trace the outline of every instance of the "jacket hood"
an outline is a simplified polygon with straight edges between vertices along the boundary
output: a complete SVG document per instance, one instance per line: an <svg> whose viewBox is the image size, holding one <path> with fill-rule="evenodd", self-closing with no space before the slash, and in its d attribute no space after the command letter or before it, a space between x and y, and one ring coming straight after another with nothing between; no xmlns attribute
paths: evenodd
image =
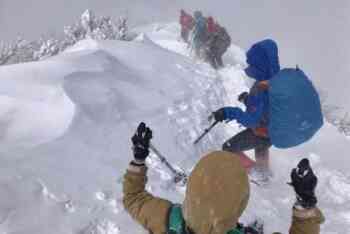
<svg viewBox="0 0 350 234"><path fill-rule="evenodd" d="M278 54L278 50L277 43L271 39L267 39L254 44L247 52L247 62L249 66L245 70L246 74L250 77L255 79L259 81L272 79L271 78L280 71L280 67Z"/></svg>
<svg viewBox="0 0 350 234"><path fill-rule="evenodd" d="M185 198L183 205L183 214L187 225L194 233L207 234L224 234L229 230L235 226L247 205L249 197L249 187L248 176L239 159L238 155L223 151L216 151L204 156L194 168L189 178Z"/></svg>

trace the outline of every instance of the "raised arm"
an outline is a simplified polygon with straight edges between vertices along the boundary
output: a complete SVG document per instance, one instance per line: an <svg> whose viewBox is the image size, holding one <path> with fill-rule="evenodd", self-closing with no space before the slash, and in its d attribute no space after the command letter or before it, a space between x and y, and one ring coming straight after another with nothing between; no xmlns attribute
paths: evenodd
<svg viewBox="0 0 350 234"><path fill-rule="evenodd" d="M291 174L291 178L292 182L288 183L295 189L297 200L293 208L292 220L292 224L289 231L290 234L320 234L320 225L324 222L325 218L319 208L316 207L317 201L315 194L315 190L317 183L317 178L313 172L307 159L302 159L299 163L297 167L292 170Z"/></svg>
<svg viewBox="0 0 350 234"><path fill-rule="evenodd" d="M254 128L258 126L262 118L264 111L264 106L265 104L263 98L265 98L261 95L257 95L259 96L250 96L248 101L245 103L247 107L245 111L237 107L225 107L221 108L215 112L214 113L215 120L220 121L229 120L235 120L239 123L246 127L250 128Z"/></svg>
<svg viewBox="0 0 350 234"><path fill-rule="evenodd" d="M294 207L293 210L292 220L292 224L289 231L290 234L319 234L320 232L320 226L324 221L324 217L322 213L319 208L316 207L311 209L302 209Z"/></svg>
<svg viewBox="0 0 350 234"><path fill-rule="evenodd" d="M152 136L152 131L143 123L141 123L132 139L134 156L135 158L130 164L128 169L124 177L123 188L123 203L125 208L136 221L143 225L146 229L155 234L165 234L167 229L167 221L168 211L171 206L171 202L154 196L146 191L145 188L147 180L147 168L144 162L149 153L149 143Z"/></svg>

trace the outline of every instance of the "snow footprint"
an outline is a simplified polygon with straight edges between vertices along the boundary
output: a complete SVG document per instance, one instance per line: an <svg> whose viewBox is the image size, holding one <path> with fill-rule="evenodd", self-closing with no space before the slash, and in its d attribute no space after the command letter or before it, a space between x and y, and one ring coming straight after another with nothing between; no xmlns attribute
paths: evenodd
<svg viewBox="0 0 350 234"><path fill-rule="evenodd" d="M46 185L41 179L37 179L37 181L35 181L39 184L40 190L39 188L40 193L43 197L53 201L62 207L65 212L70 213L74 213L76 210L73 200L68 198L69 197L65 195L61 198L57 197L54 193L50 192L50 191Z"/></svg>
<svg viewBox="0 0 350 234"><path fill-rule="evenodd" d="M122 209L122 203L121 199L114 199L115 195L113 195L113 192L109 191L100 191L95 193L95 198L100 201L104 202L106 207L109 209L111 209L112 212L116 214L120 212Z"/></svg>

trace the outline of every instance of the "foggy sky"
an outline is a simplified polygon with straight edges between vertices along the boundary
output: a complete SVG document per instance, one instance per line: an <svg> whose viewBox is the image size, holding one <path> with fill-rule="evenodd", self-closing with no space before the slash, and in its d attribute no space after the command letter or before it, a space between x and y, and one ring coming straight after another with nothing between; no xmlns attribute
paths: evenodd
<svg viewBox="0 0 350 234"><path fill-rule="evenodd" d="M349 39L350 31L350 1L346 0L331 1L327 0L297 0L291 1L283 0L222 0L218 1L200 0L0 0L0 40L11 41L19 35L27 39L35 39L42 35L52 34L63 31L63 26L74 22L85 9L92 9L99 15L106 15L117 16L121 14L127 15L133 25L162 21L173 21L177 20L179 8L184 8L188 10L201 9L206 14L212 15L229 30L234 43L246 49L254 42L269 37L275 39L279 44L281 64L285 66L294 66L298 64L310 76L317 86L329 94L329 98L332 103L340 105L350 111L350 103L348 99L348 91L350 87L350 69L349 65L350 59Z"/></svg>

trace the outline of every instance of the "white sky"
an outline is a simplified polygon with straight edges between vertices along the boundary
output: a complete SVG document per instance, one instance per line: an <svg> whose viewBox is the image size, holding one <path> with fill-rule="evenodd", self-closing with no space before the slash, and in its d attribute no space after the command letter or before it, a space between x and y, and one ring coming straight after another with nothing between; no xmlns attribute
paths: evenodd
<svg viewBox="0 0 350 234"><path fill-rule="evenodd" d="M206 14L210 14L219 20L230 32L234 43L246 49L253 43L266 37L270 37L278 41L280 49L280 59L283 65L290 66L297 64L306 71L319 87L328 93L331 102L343 106L350 112L350 104L348 92L350 88L350 68L349 64L350 58L349 40L350 30L350 1L344 0L331 1L327 0L296 0L292 1L270 0L235 0L229 1L195 0L64 0L0 0L0 40L10 41L18 35L30 39L38 38L39 36L62 31L64 25L72 23L87 8L94 10L98 14L116 16L122 13L128 15L133 24L137 24L161 21L177 20L179 8L184 8L189 10L202 9Z"/></svg>

